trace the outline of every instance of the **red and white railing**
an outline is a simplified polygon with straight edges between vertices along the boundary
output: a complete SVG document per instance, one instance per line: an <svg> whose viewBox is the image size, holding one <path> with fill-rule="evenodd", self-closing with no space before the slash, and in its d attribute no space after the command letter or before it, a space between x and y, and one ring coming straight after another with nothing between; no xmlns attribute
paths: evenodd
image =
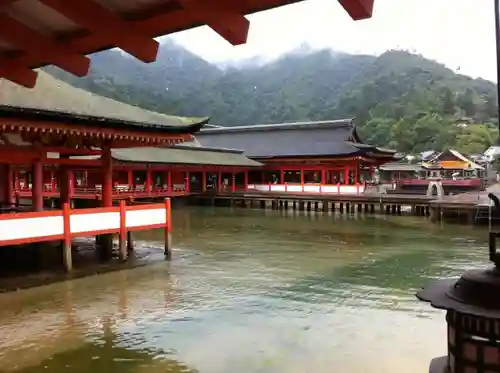
<svg viewBox="0 0 500 373"><path fill-rule="evenodd" d="M59 240L70 241L73 237L92 236L102 234L108 234L119 233L123 238L127 231L134 231L164 228L167 232L171 232L171 214L170 199L166 199L164 203L146 204L127 206L124 201L120 202L119 206L111 207L80 209L71 209L67 203L62 210L0 214L0 246L24 244L28 243Z"/></svg>
<svg viewBox="0 0 500 373"><path fill-rule="evenodd" d="M297 184L293 183L275 184L270 183L268 184L248 184L248 190L256 190L260 192L270 192L293 193L307 193L330 194L363 194L366 188L364 184L349 185L339 184Z"/></svg>
<svg viewBox="0 0 500 373"><path fill-rule="evenodd" d="M161 197L186 196L191 194L186 188L184 184L173 184L171 190L167 187L150 186L148 189L143 185L130 186L123 184L113 185L112 195L119 198L126 197ZM78 186L70 188L70 197L91 198L95 198L101 194L102 190L102 185L95 185L93 186ZM13 192L21 197L29 198L32 194L31 184L18 189L16 187ZM53 187L50 185L45 185L43 191L43 195L47 197L58 196L60 192L59 187Z"/></svg>

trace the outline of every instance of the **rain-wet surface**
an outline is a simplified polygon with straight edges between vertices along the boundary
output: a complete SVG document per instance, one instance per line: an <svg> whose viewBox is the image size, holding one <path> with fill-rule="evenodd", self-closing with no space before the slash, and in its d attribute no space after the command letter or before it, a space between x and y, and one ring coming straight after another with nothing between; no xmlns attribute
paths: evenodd
<svg viewBox="0 0 500 373"><path fill-rule="evenodd" d="M0 295L0 372L96 373L141 372L266 373L327 372L344 371L352 373L426 372L431 358L446 353L444 314L415 299L414 293L422 285L439 277L455 275L467 268L487 263L486 231L466 227L433 225L423 219L409 217L343 216L283 213L273 211L187 208L174 211L174 256L171 262L163 261L163 233L157 230L136 235L137 248L156 263L145 267L104 274Z"/></svg>

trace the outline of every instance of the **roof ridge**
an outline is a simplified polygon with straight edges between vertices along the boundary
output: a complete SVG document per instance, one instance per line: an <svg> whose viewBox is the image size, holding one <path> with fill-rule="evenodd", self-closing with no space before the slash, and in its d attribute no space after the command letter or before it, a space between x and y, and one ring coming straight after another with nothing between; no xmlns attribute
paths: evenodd
<svg viewBox="0 0 500 373"><path fill-rule="evenodd" d="M232 132L243 132L250 131L248 132L271 130L290 130L308 128L317 128L340 127L350 127L354 128L353 119L349 118L349 119L326 120L320 121L313 121L293 122L270 124L263 124L249 125L225 127L214 127L202 129L199 134L214 134Z"/></svg>

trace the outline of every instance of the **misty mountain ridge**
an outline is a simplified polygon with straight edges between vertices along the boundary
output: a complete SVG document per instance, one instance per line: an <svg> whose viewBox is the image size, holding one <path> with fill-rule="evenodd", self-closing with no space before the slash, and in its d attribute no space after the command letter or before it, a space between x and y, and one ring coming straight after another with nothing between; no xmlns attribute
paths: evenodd
<svg viewBox="0 0 500 373"><path fill-rule="evenodd" d="M483 79L474 79L456 73L442 64L405 51L396 50L388 51L379 56L367 55L352 55L327 49L315 50L305 43L271 61L264 61L257 57L220 66L209 62L168 39L162 41L156 63L146 64L116 50L105 51L91 56L93 66L88 76L79 79L52 66L43 69L57 78L94 93L163 113L187 116L212 116L212 123L231 126L236 125L331 119L354 117L360 124L383 112L388 116L396 118L409 110L426 112L429 108L428 99L439 97L448 89L456 98L466 92L475 106L496 96L495 85ZM479 109L473 113L474 120L487 121L490 115ZM467 114L459 111L457 115Z"/></svg>

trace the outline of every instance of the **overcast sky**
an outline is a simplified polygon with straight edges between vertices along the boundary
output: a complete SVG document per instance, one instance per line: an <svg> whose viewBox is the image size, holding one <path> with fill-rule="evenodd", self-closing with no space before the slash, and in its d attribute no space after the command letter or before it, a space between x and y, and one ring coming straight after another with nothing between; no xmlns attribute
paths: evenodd
<svg viewBox="0 0 500 373"><path fill-rule="evenodd" d="M307 0L300 3L249 16L251 27L247 44L243 46L233 47L209 28L204 27L176 34L173 39L209 61L221 61L231 59L237 59L259 55L270 57L276 56L305 42L316 48L327 47L344 52L378 54L392 48L407 49L443 63L455 70L460 69L461 73L496 81L493 0L376 0L373 19L353 22L336 0Z"/></svg>

